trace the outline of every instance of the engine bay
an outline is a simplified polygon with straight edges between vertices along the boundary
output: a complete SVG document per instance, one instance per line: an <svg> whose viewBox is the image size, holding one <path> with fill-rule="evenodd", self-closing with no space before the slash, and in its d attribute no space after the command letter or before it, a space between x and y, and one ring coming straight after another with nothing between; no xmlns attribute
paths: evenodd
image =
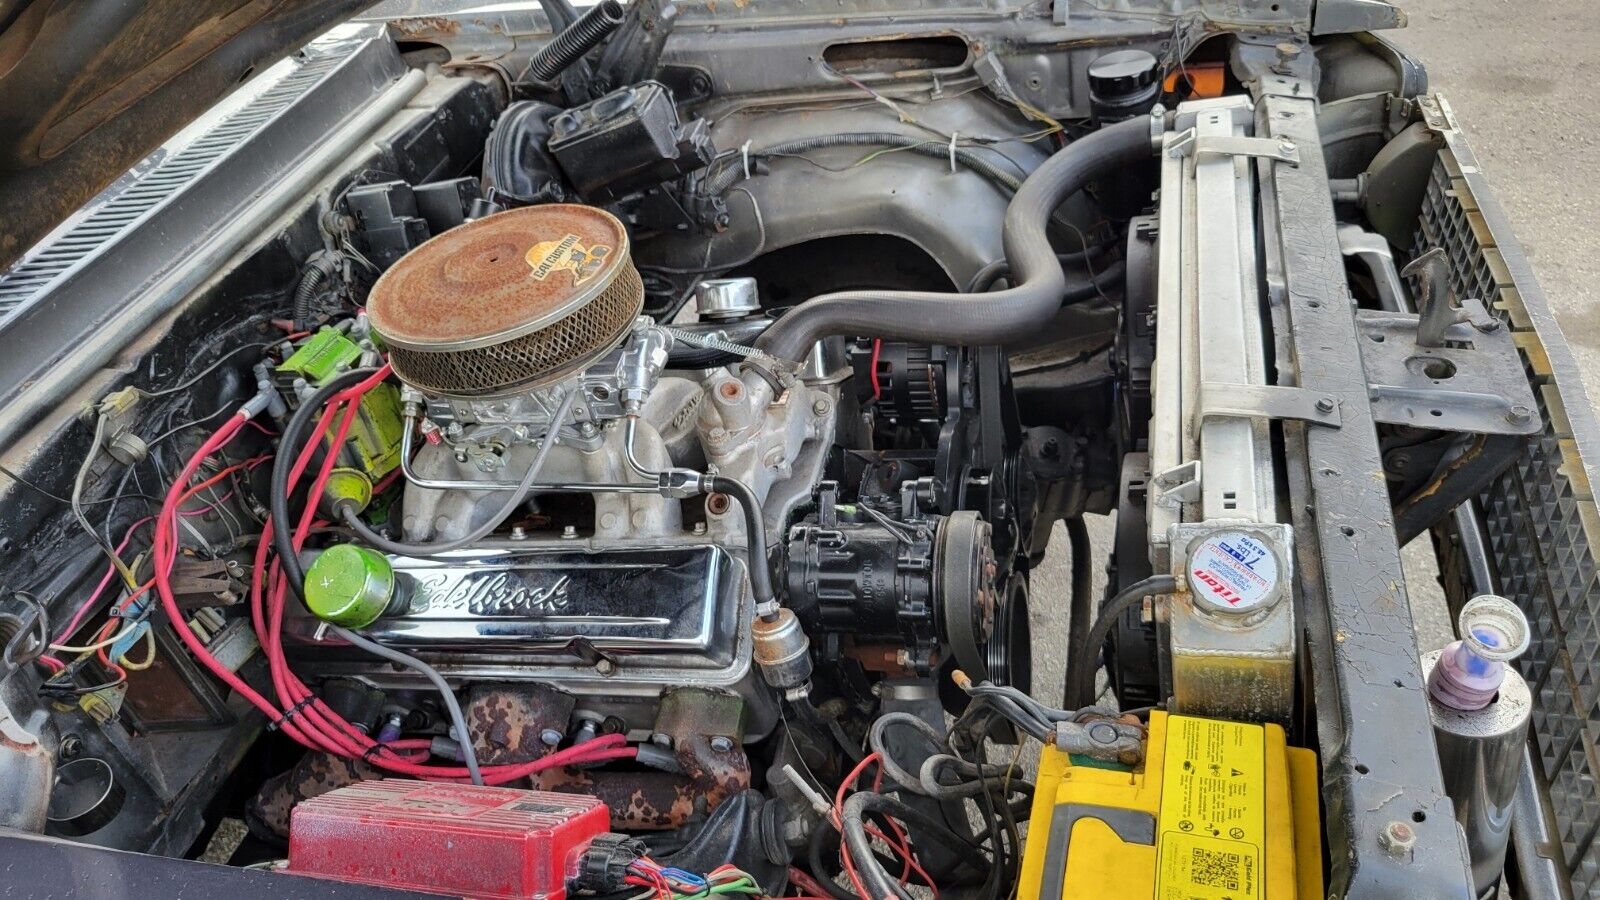
<svg viewBox="0 0 1600 900"><path fill-rule="evenodd" d="M480 18L374 18L312 43L254 97L360 72L379 86L332 129L298 138L334 149L317 176L279 177L280 198L230 253L184 261L194 284L137 329L99 335L106 359L52 404L15 405L1 528L1 825L87 845L263 872L394 889L472 897L659 897L1486 896L1518 856L1508 823L1524 777L1540 631L1512 566L1523 519L1504 509L1560 426L1527 313L1464 233L1475 209L1448 111L1368 20L1314 33L1261 4L1224 24L1192 3L1130 4L1116 12L927 10L825 23L786 0L769 10L550 2ZM1431 536L1457 641L1420 652L1398 548ZM1035 677L1043 652L1066 658L1065 683ZM1070 583L1038 576L1047 555L1070 558Z"/></svg>

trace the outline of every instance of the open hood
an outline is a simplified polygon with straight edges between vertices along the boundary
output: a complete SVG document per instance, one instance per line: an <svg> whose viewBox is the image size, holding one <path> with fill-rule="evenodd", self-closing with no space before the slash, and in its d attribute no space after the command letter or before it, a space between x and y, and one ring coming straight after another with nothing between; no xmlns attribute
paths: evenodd
<svg viewBox="0 0 1600 900"><path fill-rule="evenodd" d="M371 4L371 0L142 0L0 0L0 210L0 269L7 265L130 167L236 87L343 18Z"/></svg>

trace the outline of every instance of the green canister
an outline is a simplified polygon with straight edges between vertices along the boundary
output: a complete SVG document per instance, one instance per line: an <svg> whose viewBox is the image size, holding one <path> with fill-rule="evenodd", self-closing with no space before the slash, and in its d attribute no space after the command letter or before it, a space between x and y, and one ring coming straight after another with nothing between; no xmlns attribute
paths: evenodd
<svg viewBox="0 0 1600 900"><path fill-rule="evenodd" d="M403 599L398 596L395 572L388 559L377 551L351 544L342 544L331 547L319 554L306 571L304 587L307 607L318 618L348 628L357 629L370 625L393 606L405 607Z"/></svg>

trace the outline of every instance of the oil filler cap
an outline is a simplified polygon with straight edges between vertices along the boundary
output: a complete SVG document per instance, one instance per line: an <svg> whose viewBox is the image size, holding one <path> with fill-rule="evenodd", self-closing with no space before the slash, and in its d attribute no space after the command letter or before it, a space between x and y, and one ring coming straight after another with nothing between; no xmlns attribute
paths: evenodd
<svg viewBox="0 0 1600 900"><path fill-rule="evenodd" d="M1280 558L1272 545L1259 537L1242 531L1220 531L1208 535L1191 546L1186 573L1192 595L1199 604L1211 611L1232 614L1247 615L1267 607L1276 602L1282 591Z"/></svg>
<svg viewBox="0 0 1600 900"><path fill-rule="evenodd" d="M318 618L342 627L358 629L367 626L384 614L395 596L395 574L389 560L381 553L351 544L335 545L318 555L306 571L304 587L307 607Z"/></svg>

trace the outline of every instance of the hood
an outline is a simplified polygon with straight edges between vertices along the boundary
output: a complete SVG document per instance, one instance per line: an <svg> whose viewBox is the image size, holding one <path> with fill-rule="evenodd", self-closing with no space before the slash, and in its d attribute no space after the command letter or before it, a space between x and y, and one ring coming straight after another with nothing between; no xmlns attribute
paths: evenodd
<svg viewBox="0 0 1600 900"><path fill-rule="evenodd" d="M139 160L235 88L342 19L371 4L369 0L0 0L0 211L0 270L6 266Z"/></svg>

